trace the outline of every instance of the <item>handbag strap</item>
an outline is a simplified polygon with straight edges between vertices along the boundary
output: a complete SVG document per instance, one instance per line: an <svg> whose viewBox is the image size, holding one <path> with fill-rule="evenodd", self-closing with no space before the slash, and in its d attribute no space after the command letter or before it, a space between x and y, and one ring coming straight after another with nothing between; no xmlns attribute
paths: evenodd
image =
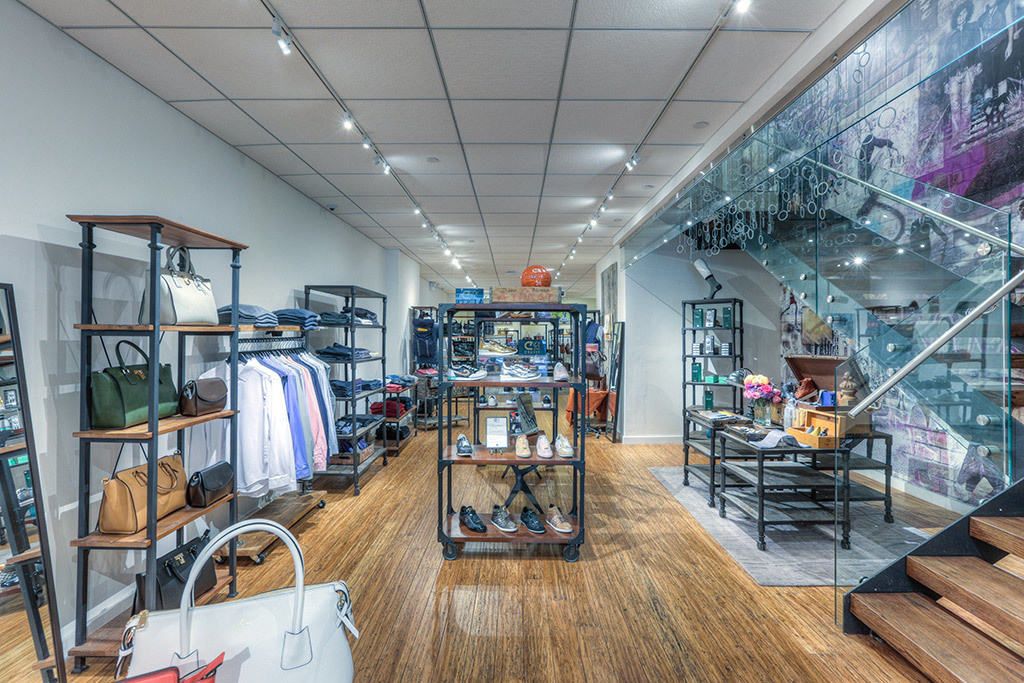
<svg viewBox="0 0 1024 683"><path fill-rule="evenodd" d="M214 552L225 544L238 536L251 531L262 531L275 535L284 543L291 553L295 572L295 592L293 606L291 634L299 634L302 630L304 599L304 558L295 538L286 527L274 521L256 518L237 523L220 532L203 550L194 563L183 591L179 608L179 650L177 654L178 658L185 658L191 653L190 636L195 584L201 569L213 556Z"/></svg>
<svg viewBox="0 0 1024 683"><path fill-rule="evenodd" d="M173 483L168 487L164 487L160 485L158 476L157 490L163 492L169 492L175 490L178 485L178 474L172 467L165 462L158 462L158 468L170 474ZM133 477L144 486L148 484L148 475L136 469L132 471Z"/></svg>
<svg viewBox="0 0 1024 683"><path fill-rule="evenodd" d="M115 356L122 371L126 374L128 374L121 350L121 346L125 344L133 348L141 355L144 360L146 365L149 365L149 358L145 351L135 343L128 340L120 340L115 346Z"/></svg>
<svg viewBox="0 0 1024 683"><path fill-rule="evenodd" d="M194 266L191 261L191 254L187 247L180 246L168 248L167 255L166 269L174 273L183 273L191 275L195 274ZM179 269L175 264L173 260L179 256L182 256L183 262L183 267Z"/></svg>

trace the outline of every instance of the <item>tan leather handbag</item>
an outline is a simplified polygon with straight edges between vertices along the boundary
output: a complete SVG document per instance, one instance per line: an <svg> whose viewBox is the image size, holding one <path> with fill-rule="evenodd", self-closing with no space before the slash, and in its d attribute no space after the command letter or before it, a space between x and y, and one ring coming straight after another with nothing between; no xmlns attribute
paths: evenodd
<svg viewBox="0 0 1024 683"><path fill-rule="evenodd" d="M147 463L140 466L116 472L111 478L103 480L103 493L99 514L99 531L103 533L120 534L133 534L145 529L147 521ZM186 506L186 486L188 479L185 473L180 452L158 459L157 504L157 519L161 518Z"/></svg>

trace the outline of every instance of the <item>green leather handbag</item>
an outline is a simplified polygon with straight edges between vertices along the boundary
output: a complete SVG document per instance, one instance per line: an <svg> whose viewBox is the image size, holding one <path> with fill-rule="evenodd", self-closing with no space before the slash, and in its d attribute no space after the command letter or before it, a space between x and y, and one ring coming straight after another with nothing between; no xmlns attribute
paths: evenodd
<svg viewBox="0 0 1024 683"><path fill-rule="evenodd" d="M119 365L92 374L90 378L90 418L92 428L111 429L120 429L144 423L148 421L148 404L150 385L148 356L138 345L123 339L115 347L115 354ZM173 382L171 366L163 363L159 371L159 417L164 418L176 414L178 407L178 394ZM126 344L136 350L145 360L144 364L126 365L122 357L121 344Z"/></svg>

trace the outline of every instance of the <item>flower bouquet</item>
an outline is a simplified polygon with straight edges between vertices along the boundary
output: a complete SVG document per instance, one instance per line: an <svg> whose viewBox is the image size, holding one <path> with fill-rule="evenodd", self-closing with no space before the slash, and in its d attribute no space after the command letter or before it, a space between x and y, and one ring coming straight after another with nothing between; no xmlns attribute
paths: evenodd
<svg viewBox="0 0 1024 683"><path fill-rule="evenodd" d="M767 376L761 375L750 375L744 381L744 387L743 396L752 404L755 423L766 427L771 425L772 404L778 404L782 402L781 390L773 385Z"/></svg>

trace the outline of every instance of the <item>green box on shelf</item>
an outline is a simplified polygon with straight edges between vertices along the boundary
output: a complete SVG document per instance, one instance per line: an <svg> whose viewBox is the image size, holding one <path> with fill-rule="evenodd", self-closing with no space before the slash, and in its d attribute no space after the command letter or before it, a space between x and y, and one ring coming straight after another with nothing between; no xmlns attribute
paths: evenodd
<svg viewBox="0 0 1024 683"><path fill-rule="evenodd" d="M696 382L701 382L702 380L703 367L701 363L695 362L691 367L691 381Z"/></svg>
<svg viewBox="0 0 1024 683"><path fill-rule="evenodd" d="M705 379L706 382L712 383L716 384L719 383L719 376L715 375L707 375Z"/></svg>
<svg viewBox="0 0 1024 683"><path fill-rule="evenodd" d="M704 410L714 410L714 394L710 389L706 389L704 393Z"/></svg>
<svg viewBox="0 0 1024 683"><path fill-rule="evenodd" d="M703 309L695 308L693 314L693 327L703 327L703 321L704 317L703 313Z"/></svg>
<svg viewBox="0 0 1024 683"><path fill-rule="evenodd" d="M731 306L726 306L722 311L721 322L723 327L732 327L732 318L733 312Z"/></svg>

